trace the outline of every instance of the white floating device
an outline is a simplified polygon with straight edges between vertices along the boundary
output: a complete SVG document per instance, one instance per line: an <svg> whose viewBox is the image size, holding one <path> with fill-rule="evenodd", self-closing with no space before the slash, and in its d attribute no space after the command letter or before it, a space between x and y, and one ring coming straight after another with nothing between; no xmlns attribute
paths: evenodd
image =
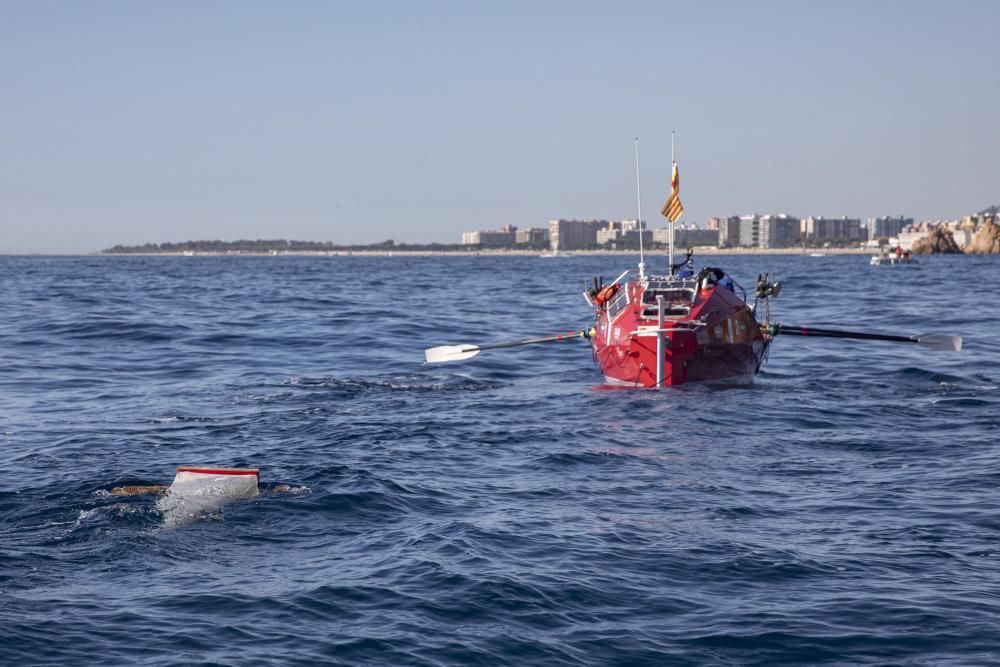
<svg viewBox="0 0 1000 667"><path fill-rule="evenodd" d="M219 512L223 506L233 501L252 498L259 495L259 468L225 468L205 466L180 466L165 496L158 501L157 506L164 514L164 524L169 527L179 527L190 523L205 515Z"/></svg>
<svg viewBox="0 0 1000 667"><path fill-rule="evenodd" d="M259 468L229 468L198 466L179 466L174 479L169 489L169 494L224 497L228 499L240 499L251 498L259 495Z"/></svg>

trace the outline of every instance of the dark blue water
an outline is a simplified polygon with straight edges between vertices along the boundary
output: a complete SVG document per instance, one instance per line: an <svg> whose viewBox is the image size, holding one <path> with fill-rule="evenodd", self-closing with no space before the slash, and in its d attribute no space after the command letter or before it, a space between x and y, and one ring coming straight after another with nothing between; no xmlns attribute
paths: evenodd
<svg viewBox="0 0 1000 667"><path fill-rule="evenodd" d="M765 269L783 280L785 289L773 305L777 321L901 333L950 332L967 337L960 355L885 343L779 338L754 385L608 391L584 341L484 353L466 363L424 367L422 349L439 344L500 341L571 330L591 322L580 292L591 275L615 276L634 262L611 258L0 258L0 664L195 664L492 665L995 664L1000 658L1000 345L1000 263L993 258L933 257L914 267L868 267L866 257L701 257L700 264L724 265L746 286ZM181 528L167 528L154 498L109 496L112 486L168 482L181 463L261 467L264 495L232 504Z"/></svg>

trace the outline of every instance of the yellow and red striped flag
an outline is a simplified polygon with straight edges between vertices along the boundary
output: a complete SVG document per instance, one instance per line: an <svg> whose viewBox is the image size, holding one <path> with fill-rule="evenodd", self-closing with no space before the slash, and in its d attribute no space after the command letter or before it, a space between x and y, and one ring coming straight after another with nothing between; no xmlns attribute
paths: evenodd
<svg viewBox="0 0 1000 667"><path fill-rule="evenodd" d="M673 167L671 183L671 195L661 210L661 212L672 224L680 218L684 211L682 204L679 197L679 177L677 164L674 162Z"/></svg>

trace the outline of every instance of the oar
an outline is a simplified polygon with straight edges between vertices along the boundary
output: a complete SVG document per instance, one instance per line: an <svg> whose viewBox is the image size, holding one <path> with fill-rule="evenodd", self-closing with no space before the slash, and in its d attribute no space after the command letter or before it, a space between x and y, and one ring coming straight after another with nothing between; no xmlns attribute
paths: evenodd
<svg viewBox="0 0 1000 667"><path fill-rule="evenodd" d="M923 334L910 336L856 332L779 324L775 323L768 326L768 330L771 335L788 335L808 337L819 337L915 343L933 350L960 351L962 347L962 337L943 334Z"/></svg>
<svg viewBox="0 0 1000 667"><path fill-rule="evenodd" d="M472 357L484 350L496 349L542 343L555 342L579 338L591 338L594 333L593 328L585 330L572 332L559 335L509 342L484 345L463 344L454 346L441 346L425 349L426 363L433 363L464 360Z"/></svg>

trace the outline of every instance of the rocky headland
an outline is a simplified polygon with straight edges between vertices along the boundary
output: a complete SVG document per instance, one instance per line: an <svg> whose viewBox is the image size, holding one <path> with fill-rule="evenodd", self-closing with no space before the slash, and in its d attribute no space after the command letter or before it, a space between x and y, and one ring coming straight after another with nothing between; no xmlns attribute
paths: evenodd
<svg viewBox="0 0 1000 667"><path fill-rule="evenodd" d="M914 254L926 255L937 254L962 254L962 250L955 241L952 231L943 225L939 225L931 230L928 235L914 242L911 249Z"/></svg>
<svg viewBox="0 0 1000 667"><path fill-rule="evenodd" d="M970 254L1000 254L1000 226L991 221L989 221L984 224L976 235L965 249L965 253Z"/></svg>

